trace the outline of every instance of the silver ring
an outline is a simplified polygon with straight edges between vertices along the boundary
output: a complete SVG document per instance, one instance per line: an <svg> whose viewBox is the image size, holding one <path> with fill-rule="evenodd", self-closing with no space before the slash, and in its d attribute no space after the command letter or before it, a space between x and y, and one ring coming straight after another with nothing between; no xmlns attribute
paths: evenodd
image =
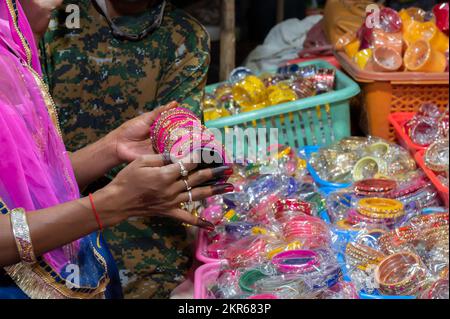
<svg viewBox="0 0 450 319"><path fill-rule="evenodd" d="M189 173L186 169L183 163L182 162L178 162L178 163L180 167L180 173L182 177L186 177L190 174Z"/></svg>
<svg viewBox="0 0 450 319"><path fill-rule="evenodd" d="M191 191L189 189L188 193L189 197L189 204L190 206L193 202L193 196Z"/></svg>
<svg viewBox="0 0 450 319"><path fill-rule="evenodd" d="M186 187L186 191L191 191L192 190L192 186L191 188L187 180L185 179L181 180L183 181Z"/></svg>

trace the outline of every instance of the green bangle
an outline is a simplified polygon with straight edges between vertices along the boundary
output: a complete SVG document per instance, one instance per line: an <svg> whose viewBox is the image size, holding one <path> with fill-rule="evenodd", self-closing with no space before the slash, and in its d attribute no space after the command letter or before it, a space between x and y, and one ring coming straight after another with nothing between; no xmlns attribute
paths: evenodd
<svg viewBox="0 0 450 319"><path fill-rule="evenodd" d="M367 148L370 154L378 156L384 156L388 153L390 149L390 145L384 142L376 142L376 143L369 145Z"/></svg>
<svg viewBox="0 0 450 319"><path fill-rule="evenodd" d="M380 173L383 174L386 170L386 162L385 162L381 159L380 159L373 157L368 156L360 159L355 165L353 169L353 179L354 181L358 181L362 180L366 178L373 178L375 175ZM375 163L377 170L376 174L374 174L374 176L366 177L364 175L364 169L369 166L370 163Z"/></svg>
<svg viewBox="0 0 450 319"><path fill-rule="evenodd" d="M256 270L250 270L246 272L240 277L239 282L239 286L241 290L245 292L252 293L254 292L253 286L254 286L256 282L264 278L269 277L263 273L259 270L254 269Z"/></svg>

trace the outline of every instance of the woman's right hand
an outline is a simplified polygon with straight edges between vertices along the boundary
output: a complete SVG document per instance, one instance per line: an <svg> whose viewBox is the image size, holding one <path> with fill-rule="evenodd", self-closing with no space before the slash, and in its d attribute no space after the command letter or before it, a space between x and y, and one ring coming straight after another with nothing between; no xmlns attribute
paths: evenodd
<svg viewBox="0 0 450 319"><path fill-rule="evenodd" d="M161 155L148 155L139 158L123 169L111 183L103 189L94 194L98 212L106 214L115 214L117 223L130 217L141 216L153 216L170 217L185 223L212 230L214 226L210 223L179 208L181 203L189 202L189 195L186 185L181 176L181 165L171 163ZM235 188L230 184L218 184L210 186L200 187L208 182L224 176L232 175L232 169L227 166L212 169L208 169L192 172L197 166L198 161L182 161L184 168L190 172L186 182L192 189L192 201L198 201L216 195L232 192ZM107 216L110 221L111 216Z"/></svg>

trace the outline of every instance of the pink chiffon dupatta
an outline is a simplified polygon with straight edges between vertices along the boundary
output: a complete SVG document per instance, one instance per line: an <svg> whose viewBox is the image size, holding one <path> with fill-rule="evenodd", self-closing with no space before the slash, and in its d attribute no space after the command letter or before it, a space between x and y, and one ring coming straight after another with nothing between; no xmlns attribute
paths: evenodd
<svg viewBox="0 0 450 319"><path fill-rule="evenodd" d="M79 192L69 158L60 136L50 116L52 104L49 95L44 92L39 78L41 73L38 54L31 29L17 0L0 0L0 198L9 209L20 207L28 211L34 211L74 200L79 198ZM101 256L100 247L93 247L88 237L47 253L39 259L39 263L34 265L19 264L5 268L7 272L27 295L33 298L89 298L102 297L108 282L105 260ZM69 272L65 269L69 265L76 265L79 269L81 278L80 287L68 285L66 281Z"/></svg>

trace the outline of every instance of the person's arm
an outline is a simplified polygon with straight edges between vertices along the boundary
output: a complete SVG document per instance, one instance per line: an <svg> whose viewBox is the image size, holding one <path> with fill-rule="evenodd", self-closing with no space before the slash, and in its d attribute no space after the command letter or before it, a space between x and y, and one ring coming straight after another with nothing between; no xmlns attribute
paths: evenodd
<svg viewBox="0 0 450 319"><path fill-rule="evenodd" d="M91 233L97 230L98 226L88 198L81 199L46 209L31 212L27 212L27 217L35 255L39 256L58 247L65 245ZM10 219L8 215L0 215L0 259L0 266L12 265L20 261L20 259L12 230ZM106 189L95 194L96 202L101 220L105 227L110 227L115 225L122 221L125 216L117 213L117 211L107 205L115 195L111 191Z"/></svg>
<svg viewBox="0 0 450 319"><path fill-rule="evenodd" d="M164 157L160 155L148 155L140 158L132 163L119 173L112 183L93 194L95 206L104 227L111 227L130 217L137 216L159 216L172 218L188 224L194 225L211 230L215 229L213 224L198 218L179 208L180 203L188 202L190 198L185 182L180 179L181 173L179 164L166 165ZM99 229L88 197L57 206L35 211L26 212L34 254L38 256L76 240ZM198 171L189 175L187 182L193 188L191 192L193 201L202 200L211 196L233 191L233 186L229 184L221 184L205 187L199 186L210 180L226 175L229 171L228 167L217 168ZM10 221L9 214L0 215L0 267L11 265L20 261ZM197 165L186 161L183 166L188 170L193 172Z"/></svg>

